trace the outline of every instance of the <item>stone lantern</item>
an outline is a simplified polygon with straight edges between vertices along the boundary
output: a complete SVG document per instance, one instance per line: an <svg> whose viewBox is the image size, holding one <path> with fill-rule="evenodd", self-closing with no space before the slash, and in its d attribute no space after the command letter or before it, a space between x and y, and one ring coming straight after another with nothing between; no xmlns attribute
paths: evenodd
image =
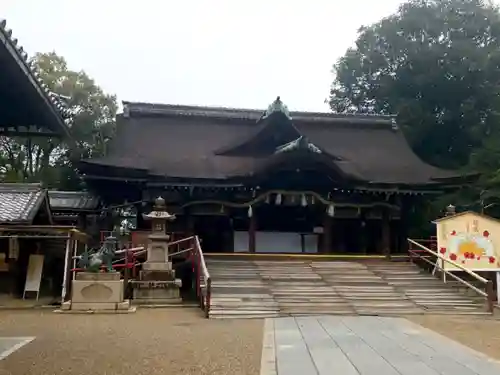
<svg viewBox="0 0 500 375"><path fill-rule="evenodd" d="M166 233L167 226L167 222L175 220L175 216L168 213L166 209L165 199L158 197L154 203L153 211L148 214L143 215L144 219L152 221L152 228L151 233L148 237L147 254L147 260L143 264L139 276L139 280L134 281L132 284L134 288L134 302L141 304L167 304L180 302L179 288L181 285L181 280L175 278L175 272L172 267L172 263L169 257L169 237Z"/></svg>

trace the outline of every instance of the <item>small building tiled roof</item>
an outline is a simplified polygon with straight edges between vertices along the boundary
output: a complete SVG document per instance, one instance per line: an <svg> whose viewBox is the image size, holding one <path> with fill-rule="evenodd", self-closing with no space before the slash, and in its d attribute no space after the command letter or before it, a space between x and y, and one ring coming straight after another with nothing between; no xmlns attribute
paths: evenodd
<svg viewBox="0 0 500 375"><path fill-rule="evenodd" d="M6 75L4 82L0 82L0 97L4 96L6 101L14 105L15 109L8 115L15 118L1 119L7 122L0 126L27 126L36 125L49 130L58 135L68 137L70 136L69 126L72 121L72 113L60 96L50 90L33 63L29 60L27 52L19 44L17 39L12 36L12 31L8 28L5 20L0 19L0 66L2 73ZM16 90L11 89L14 84ZM17 109L23 108L24 112Z"/></svg>
<svg viewBox="0 0 500 375"><path fill-rule="evenodd" d="M31 223L42 206L46 201L47 195L47 191L39 184L0 183L0 224L31 224Z"/></svg>
<svg viewBox="0 0 500 375"><path fill-rule="evenodd" d="M99 198L94 196L87 192L73 191L48 191L49 196L50 206L53 211L88 211L95 210L99 207L100 203Z"/></svg>

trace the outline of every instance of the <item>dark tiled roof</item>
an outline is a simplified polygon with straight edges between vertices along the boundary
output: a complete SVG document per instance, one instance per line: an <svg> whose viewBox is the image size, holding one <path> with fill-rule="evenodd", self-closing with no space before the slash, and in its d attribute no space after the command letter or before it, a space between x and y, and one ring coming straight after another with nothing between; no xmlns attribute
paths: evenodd
<svg viewBox="0 0 500 375"><path fill-rule="evenodd" d="M441 170L425 163L414 154L392 116L358 115L345 115L299 112L290 112L291 119L278 114L264 118L263 111L201 107L176 106L125 102L124 116L119 116L117 134L109 149L109 157L84 161L80 165L81 172L89 174L97 173L96 165L100 168L120 167L146 171L151 176L168 178L224 180L250 176L262 169L267 163L264 155L253 153L256 148L266 142L269 149L302 136L328 156L322 159L326 163L331 163L332 171L338 171L352 179L369 184L397 184L417 185L434 183L436 178L455 177L457 173ZM282 126L276 126L276 121L283 121L296 130L283 137ZM296 154L292 152L290 157L295 158Z"/></svg>
<svg viewBox="0 0 500 375"><path fill-rule="evenodd" d="M19 70L25 77L30 88L29 92L34 92L38 98L44 104L46 116L50 124L49 128L59 134L69 136L69 126L72 120L72 112L67 107L66 103L56 94L50 91L48 87L43 81L34 64L30 63L27 52L18 44L18 40L12 36L12 30L7 28L7 24L5 20L0 19L0 54L18 67L16 74ZM5 73L4 66L1 66ZM12 72L7 71L10 75Z"/></svg>
<svg viewBox="0 0 500 375"><path fill-rule="evenodd" d="M100 203L99 198L96 197L87 192L59 191L49 191L49 195L50 207L55 211L87 211L94 210L98 208Z"/></svg>
<svg viewBox="0 0 500 375"><path fill-rule="evenodd" d="M30 224L38 212L42 204L44 203L47 196L47 191L42 188L40 184L29 184L3 183L0 186L0 223L5 224L15 223L18 224Z"/></svg>

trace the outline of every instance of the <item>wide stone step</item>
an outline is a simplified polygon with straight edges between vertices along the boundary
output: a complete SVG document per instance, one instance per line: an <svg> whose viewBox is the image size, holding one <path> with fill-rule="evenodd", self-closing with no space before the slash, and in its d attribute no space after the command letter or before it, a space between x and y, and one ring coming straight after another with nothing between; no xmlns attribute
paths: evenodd
<svg viewBox="0 0 500 375"><path fill-rule="evenodd" d="M211 301L233 302L239 301L239 302L252 300L255 301L274 301L274 298L271 296L255 296L247 295L249 296L241 295L236 295L228 297L229 296L213 295L212 294Z"/></svg>
<svg viewBox="0 0 500 375"><path fill-rule="evenodd" d="M373 316L371 315L380 316L390 316L413 315L421 315L426 312L420 309L414 308L412 309L391 309L387 310L373 309L356 309L355 312L359 315L366 315Z"/></svg>
<svg viewBox="0 0 500 375"><path fill-rule="evenodd" d="M285 300L281 300L277 301L280 307L285 306L291 307L296 306L301 306L305 307L307 306L311 307L320 306L332 306L345 305L349 305L347 301L342 299L338 299L340 300L332 301L301 301Z"/></svg>
<svg viewBox="0 0 500 375"><path fill-rule="evenodd" d="M207 261L212 280L212 311L209 317L218 318L252 318L330 314L353 315L404 315L430 313L450 313L462 315L485 315L483 298L466 296L460 283L451 280L445 284L439 279L408 263L337 261L333 262L264 260L254 261L247 260L229 261Z"/></svg>
<svg viewBox="0 0 500 375"><path fill-rule="evenodd" d="M298 316L313 315L353 315L354 310L348 308L342 309L344 308L334 308L332 309L326 308L324 309L283 309L279 311L280 315Z"/></svg>
<svg viewBox="0 0 500 375"><path fill-rule="evenodd" d="M264 312L274 312L279 310L279 306L263 306L253 305L231 306L225 306L211 305L211 310L218 311L239 311L244 312L249 311L253 313L256 310Z"/></svg>

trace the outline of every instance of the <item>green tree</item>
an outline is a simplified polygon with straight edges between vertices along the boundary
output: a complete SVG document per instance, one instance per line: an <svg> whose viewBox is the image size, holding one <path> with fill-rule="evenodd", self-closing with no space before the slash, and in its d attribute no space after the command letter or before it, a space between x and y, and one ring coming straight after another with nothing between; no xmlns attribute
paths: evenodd
<svg viewBox="0 0 500 375"><path fill-rule="evenodd" d="M336 112L395 113L413 148L420 157L429 163L443 167L455 168L467 165L473 151L476 155L476 167L484 156L484 151L479 152L485 140L495 136L496 141L489 140L495 150L500 148L499 130L500 88L500 17L497 7L479 0L412 0L400 6L396 13L368 27L361 28L355 46L347 51L334 67L335 79L332 85L329 100L332 110Z"/></svg>
<svg viewBox="0 0 500 375"><path fill-rule="evenodd" d="M10 138L4 137L0 139L2 150L0 154L0 174L4 180L15 182L26 182L41 181L48 186L71 190L82 188L80 179L71 161L84 157L105 155L107 140L113 135L115 127L115 118L117 110L116 97L105 93L84 71L75 71L69 70L65 59L54 52L49 53L39 53L34 56L33 60L44 81L53 92L67 99L67 104L74 114L71 130L75 144L68 145L55 138L22 138L16 137Z"/></svg>

